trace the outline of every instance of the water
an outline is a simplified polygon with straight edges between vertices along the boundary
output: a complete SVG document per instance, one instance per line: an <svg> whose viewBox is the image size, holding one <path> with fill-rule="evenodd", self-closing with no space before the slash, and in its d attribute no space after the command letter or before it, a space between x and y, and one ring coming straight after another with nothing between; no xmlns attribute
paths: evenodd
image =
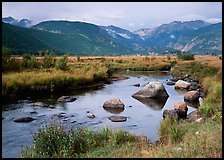
<svg viewBox="0 0 224 160"><path fill-rule="evenodd" d="M81 126L86 126L93 130L97 130L106 126L112 129L121 128L134 134L147 136L152 141L159 140L158 131L160 123L162 119L162 114L165 109L173 109L173 104L176 102L183 102L185 90L175 90L173 86L166 85L166 80L172 77L169 74L161 72L121 72L117 73L129 77L125 80L115 81L110 84L106 84L100 88L89 90L79 91L67 93L62 93L59 95L51 96L40 99L34 99L34 100L42 101L46 103L56 105L55 109L35 107L30 103L18 103L1 106L4 108L1 115L5 118L2 121L2 155L4 158L9 157L16 157L21 154L22 146L31 146L33 139L32 135L42 126L49 124L50 120L53 119L61 123L70 128L75 128ZM136 99L132 98L132 95L146 85L151 80L158 80L163 83L166 90L170 97L165 101L146 101L142 102ZM102 107L104 102L109 99L113 99L116 98L120 99L125 105L125 110L117 113L112 113L106 110ZM57 103L57 99L63 95L74 95L78 97L76 101L63 104ZM127 122L112 122L107 118L112 115L122 115L127 117ZM28 123L16 123L12 121L23 116L30 116L37 119ZM92 119L87 117L87 111L96 115L96 117ZM63 112L65 117L58 118L56 114ZM196 108L189 107L188 113L192 112ZM140 87L131 86L136 83L140 83ZM31 113L35 111L38 113Z"/></svg>

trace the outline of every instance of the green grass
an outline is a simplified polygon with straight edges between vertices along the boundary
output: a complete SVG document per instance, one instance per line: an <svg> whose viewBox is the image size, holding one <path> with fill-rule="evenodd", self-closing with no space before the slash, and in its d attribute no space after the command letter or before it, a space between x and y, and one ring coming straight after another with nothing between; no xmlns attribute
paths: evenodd
<svg viewBox="0 0 224 160"><path fill-rule="evenodd" d="M34 134L34 142L31 148L23 148L21 156L23 158L62 158L66 158L79 157L85 153L90 152L98 153L98 151L102 152L100 148L110 146L118 147L123 144L130 142L138 142L138 137L122 130L118 129L114 131L106 127L98 131L93 131L85 127L76 128L75 130L70 130L66 131L63 126L51 121L51 124L42 128L40 128L38 132Z"/></svg>

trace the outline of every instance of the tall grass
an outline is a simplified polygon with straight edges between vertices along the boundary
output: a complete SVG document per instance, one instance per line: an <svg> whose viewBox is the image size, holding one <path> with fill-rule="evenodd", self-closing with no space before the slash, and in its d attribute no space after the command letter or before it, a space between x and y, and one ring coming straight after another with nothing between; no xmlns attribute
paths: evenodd
<svg viewBox="0 0 224 160"><path fill-rule="evenodd" d="M80 155L89 151L94 150L97 148L108 146L110 145L118 147L120 144L125 144L125 143L138 141L138 137L120 129L113 131L106 127L98 131L93 131L85 127L81 127L74 130L71 129L67 131L62 126L55 122L51 122L49 126L41 127L38 132L34 134L34 140L33 145L29 148L23 148L21 158L28 158L65 158L80 157Z"/></svg>

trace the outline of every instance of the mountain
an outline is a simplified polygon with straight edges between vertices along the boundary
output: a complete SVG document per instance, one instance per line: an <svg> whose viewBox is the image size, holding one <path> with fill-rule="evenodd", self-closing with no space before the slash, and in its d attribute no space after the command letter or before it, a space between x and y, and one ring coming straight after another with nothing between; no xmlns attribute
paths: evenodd
<svg viewBox="0 0 224 160"><path fill-rule="evenodd" d="M132 32L112 25L108 26L99 26L94 24L75 21L76 22L64 21L48 21L42 22L29 28L22 28L8 23L17 24L18 21L10 17L4 19L8 24L2 22L2 46L9 48L15 53L19 54L28 53L36 53L40 50L48 49L53 51L57 54L62 54L67 53L73 55L120 55L147 54L155 52L159 54L173 52L179 53L180 52L190 52L200 54L222 53L222 23L212 24L199 20L183 22L175 21L168 24L164 24L156 28L150 29L141 29L132 33ZM27 22L25 19L23 23Z"/></svg>
<svg viewBox="0 0 224 160"><path fill-rule="evenodd" d="M217 27L211 27L214 25L201 20L197 20L195 21L185 21L187 22L174 21L168 24L164 24L156 28L150 29L142 29L134 32L134 33L139 35L144 41L143 45L145 45L151 48L151 51L163 53L164 52L177 51L194 52L199 54L219 52L222 50L221 47L221 43L222 41L221 36L222 30L220 29L217 30ZM207 32L201 32L202 28L206 28L203 30ZM206 27L207 27L209 28L207 30ZM211 35L209 36L206 35Z"/></svg>
<svg viewBox="0 0 224 160"><path fill-rule="evenodd" d="M32 21L27 19L24 19L20 20L20 21L15 19L11 17L4 17L6 18L2 18L2 22L11 24L17 26L26 28L30 28L32 25Z"/></svg>
<svg viewBox="0 0 224 160"><path fill-rule="evenodd" d="M27 52L35 52L35 53L39 50L47 47L57 53L67 53L77 55L113 55L130 54L134 51L127 48L121 44L115 41L106 31L95 25L87 23L80 22L58 21L45 21L47 22L42 22L30 28L22 28L3 23L2 45L13 50L14 51L19 53L24 52L27 47ZM37 47L32 48L32 43L28 40L35 41L34 43Z"/></svg>
<svg viewBox="0 0 224 160"><path fill-rule="evenodd" d="M202 27L194 31L189 34L183 34L178 40L174 46L174 48L185 52L189 52L209 54L214 53L222 53L222 22L216 24L214 24L204 27Z"/></svg>
<svg viewBox="0 0 224 160"><path fill-rule="evenodd" d="M109 26L99 26L103 29L112 37L118 42L124 45L128 48L133 49L135 51L142 52L146 52L148 49L148 47L143 45L143 41L141 37L140 36L133 33L127 30L111 25Z"/></svg>

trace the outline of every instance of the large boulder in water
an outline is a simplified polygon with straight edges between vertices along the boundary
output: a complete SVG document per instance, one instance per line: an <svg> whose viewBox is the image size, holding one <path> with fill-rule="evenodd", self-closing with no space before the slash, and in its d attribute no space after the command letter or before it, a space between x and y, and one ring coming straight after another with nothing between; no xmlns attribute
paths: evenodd
<svg viewBox="0 0 224 160"><path fill-rule="evenodd" d="M109 99L111 100L107 100L103 105L104 108L112 108L113 109L120 108L124 109L124 103L119 99Z"/></svg>
<svg viewBox="0 0 224 160"><path fill-rule="evenodd" d="M162 83L158 81L152 81L150 82L140 90L132 95L132 97L137 98L154 98L165 97L169 97L169 96Z"/></svg>

